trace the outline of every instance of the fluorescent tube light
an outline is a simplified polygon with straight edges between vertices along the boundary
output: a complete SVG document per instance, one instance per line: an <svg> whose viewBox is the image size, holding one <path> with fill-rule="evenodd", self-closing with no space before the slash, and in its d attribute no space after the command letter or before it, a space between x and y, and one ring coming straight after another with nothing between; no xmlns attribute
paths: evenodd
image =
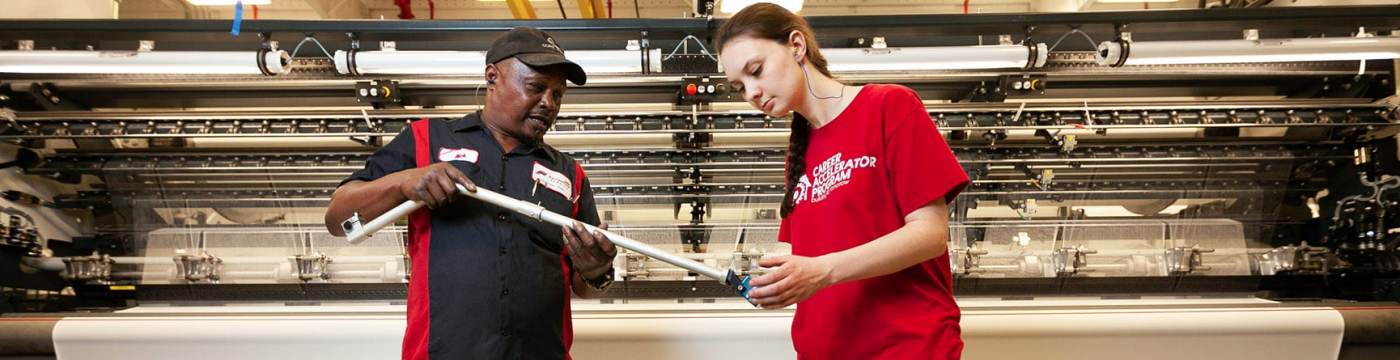
<svg viewBox="0 0 1400 360"><path fill-rule="evenodd" d="M486 65L484 51L348 51L340 50L335 52L335 62L337 70L340 74L360 75L379 74L471 75L482 76ZM568 59L578 64L590 75L601 74L643 74L642 52L625 50L573 50L566 53ZM660 49L648 49L648 72L660 72Z"/></svg>
<svg viewBox="0 0 1400 360"><path fill-rule="evenodd" d="M732 14L740 11L744 8L753 4L763 2L774 3L794 13L800 12L803 8L804 0L721 0L719 5L720 7L720 12Z"/></svg>
<svg viewBox="0 0 1400 360"><path fill-rule="evenodd" d="M1383 37L1349 38L1314 38L1194 41L1127 42L1111 41L1101 43L1098 48L1100 55L1099 64L1112 66L1133 65L1197 64L1271 62L1345 61L1400 58L1400 38Z"/></svg>
<svg viewBox="0 0 1400 360"><path fill-rule="evenodd" d="M273 75L286 73L290 70L288 53L280 50L274 51L264 50L253 52L193 51L0 51L0 73L88 74L254 74Z"/></svg>
<svg viewBox="0 0 1400 360"><path fill-rule="evenodd" d="M1045 64L1048 52L1044 44L1034 44L1033 46L1011 45L953 47L925 47L876 49L870 48L844 48L822 49L821 53L828 60L828 70L836 72L886 71L952 70L973 69L998 69L1015 68L1026 69L1040 67Z"/></svg>

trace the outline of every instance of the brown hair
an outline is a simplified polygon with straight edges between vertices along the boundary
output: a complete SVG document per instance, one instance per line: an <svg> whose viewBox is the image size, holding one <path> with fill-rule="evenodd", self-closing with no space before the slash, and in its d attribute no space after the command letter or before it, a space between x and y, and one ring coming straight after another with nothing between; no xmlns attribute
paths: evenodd
<svg viewBox="0 0 1400 360"><path fill-rule="evenodd" d="M745 8L724 22L718 31L715 42L716 47L720 52L728 42L741 38L765 39L775 41L786 46L793 31L797 31L804 35L807 50L805 58L815 69L828 78L834 77L827 68L827 61L820 53L813 31L808 23L801 17L780 6L770 3L756 3ZM801 114L795 112L791 125L791 133L786 164L786 188L780 211L782 218L788 218L794 207L794 191L801 177L805 172L805 153L807 149L811 132L810 124Z"/></svg>

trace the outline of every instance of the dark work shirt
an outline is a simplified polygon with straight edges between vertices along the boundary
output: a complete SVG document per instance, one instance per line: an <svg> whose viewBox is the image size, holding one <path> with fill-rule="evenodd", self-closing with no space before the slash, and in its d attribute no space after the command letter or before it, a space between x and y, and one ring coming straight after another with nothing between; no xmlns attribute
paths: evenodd
<svg viewBox="0 0 1400 360"><path fill-rule="evenodd" d="M408 246L412 264L409 288L408 323L403 346L403 359L565 359L573 336L569 308L569 266L559 227L461 195L450 206L432 210L425 208L409 216ZM452 164L479 187L542 206L550 210L596 226L600 222L588 180L574 159L546 145L521 144L506 154L479 117L479 112L456 120L425 119L416 122L371 156L364 168L352 174L345 182L356 180L371 181L399 171L446 161Z"/></svg>

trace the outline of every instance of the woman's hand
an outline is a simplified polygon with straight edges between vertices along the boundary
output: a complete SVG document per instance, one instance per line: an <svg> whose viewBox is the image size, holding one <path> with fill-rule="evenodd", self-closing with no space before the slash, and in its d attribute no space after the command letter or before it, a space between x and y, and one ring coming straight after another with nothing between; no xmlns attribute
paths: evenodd
<svg viewBox="0 0 1400 360"><path fill-rule="evenodd" d="M778 309L786 307L809 298L818 291L832 284L832 266L825 257L807 257L786 255L760 260L760 266L778 268L769 273L751 280L749 296L754 304L765 309Z"/></svg>

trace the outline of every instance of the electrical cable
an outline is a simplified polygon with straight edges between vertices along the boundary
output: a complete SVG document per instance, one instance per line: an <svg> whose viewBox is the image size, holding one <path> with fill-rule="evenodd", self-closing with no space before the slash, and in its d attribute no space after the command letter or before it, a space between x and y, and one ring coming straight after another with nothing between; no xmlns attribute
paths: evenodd
<svg viewBox="0 0 1400 360"><path fill-rule="evenodd" d="M290 55L289 60L296 59L297 54L302 45L304 45L308 40L316 44L328 58L330 58L333 63L334 58L320 42L313 37L308 36L298 43L298 44Z"/></svg>
<svg viewBox="0 0 1400 360"><path fill-rule="evenodd" d="M1078 29L1072 29L1072 30L1064 34L1052 45L1046 51L1052 51L1058 47L1065 38L1072 34L1078 33L1084 37L1089 43L1091 49L1097 49L1098 45L1088 34ZM1104 56L1098 51L1093 51L1095 59L1102 62Z"/></svg>
<svg viewBox="0 0 1400 360"><path fill-rule="evenodd" d="M688 35L680 41L671 53L665 56L662 60L670 60L682 47L688 40L694 40L700 46L701 50L701 54L706 56L713 60L718 61L717 57L709 53L703 42L699 39L693 35Z"/></svg>

